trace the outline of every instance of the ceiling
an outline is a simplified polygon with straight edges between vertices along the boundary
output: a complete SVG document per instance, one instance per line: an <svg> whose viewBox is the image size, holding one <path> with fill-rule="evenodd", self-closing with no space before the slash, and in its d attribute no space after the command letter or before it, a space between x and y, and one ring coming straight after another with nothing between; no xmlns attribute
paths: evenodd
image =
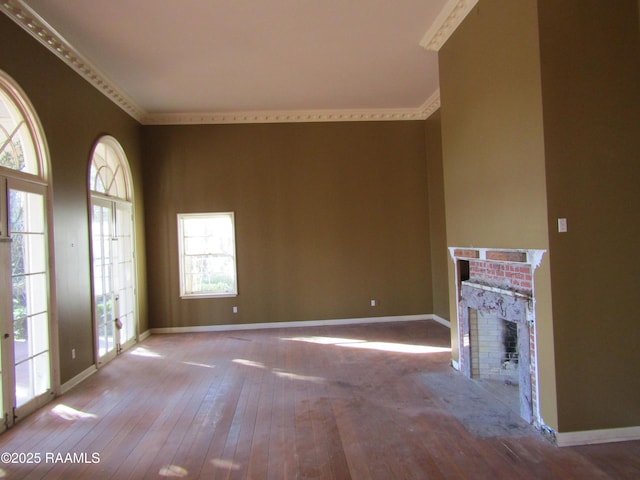
<svg viewBox="0 0 640 480"><path fill-rule="evenodd" d="M439 106L437 50L477 0L268 0L3 0L0 9L69 64L135 118L145 123L204 123L248 121L301 121L329 119L347 119L424 118Z"/></svg>

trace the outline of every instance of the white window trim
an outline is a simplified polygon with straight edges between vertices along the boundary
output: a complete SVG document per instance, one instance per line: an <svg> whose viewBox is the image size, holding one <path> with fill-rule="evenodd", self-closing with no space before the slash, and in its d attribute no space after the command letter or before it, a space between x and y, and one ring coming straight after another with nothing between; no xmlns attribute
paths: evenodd
<svg viewBox="0 0 640 480"><path fill-rule="evenodd" d="M178 245L179 277L180 299L223 298L237 297L238 293L237 259L236 248L235 221L235 216L234 212L209 212L205 213L177 213L178 235ZM217 217L215 216L226 217L230 217L232 227L231 231L234 283L234 291L218 293L213 292L193 293L186 292L185 283L184 246L183 241L184 237L182 220L186 218L203 217Z"/></svg>

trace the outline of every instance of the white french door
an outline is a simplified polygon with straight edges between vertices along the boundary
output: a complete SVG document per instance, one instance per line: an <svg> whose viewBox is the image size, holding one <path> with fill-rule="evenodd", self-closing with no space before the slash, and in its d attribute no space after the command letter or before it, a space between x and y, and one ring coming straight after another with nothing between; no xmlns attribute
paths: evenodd
<svg viewBox="0 0 640 480"><path fill-rule="evenodd" d="M136 341L135 282L132 215L131 204L93 196L92 201L92 246L93 268L94 312L96 331L96 350L99 364L105 363Z"/></svg>
<svg viewBox="0 0 640 480"><path fill-rule="evenodd" d="M2 318L0 322L2 341L0 346L2 403L5 427L11 427L17 418L27 415L47 401L51 393L51 360L49 331L50 317L49 276L47 240L46 188L41 185L0 176L2 198L0 240L0 299Z"/></svg>

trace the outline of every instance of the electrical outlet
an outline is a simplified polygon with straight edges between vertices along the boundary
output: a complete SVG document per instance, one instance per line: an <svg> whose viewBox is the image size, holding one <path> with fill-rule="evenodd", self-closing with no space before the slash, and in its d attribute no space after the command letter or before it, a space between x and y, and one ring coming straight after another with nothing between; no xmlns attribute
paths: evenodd
<svg viewBox="0 0 640 480"><path fill-rule="evenodd" d="M232 310L234 314L238 313L238 307L236 306L234 306L233 305Z"/></svg>
<svg viewBox="0 0 640 480"><path fill-rule="evenodd" d="M376 305L376 300L374 299L373 298L370 302L370 306L375 307Z"/></svg>
<svg viewBox="0 0 640 480"><path fill-rule="evenodd" d="M76 357L76 352L74 347L72 350L71 348L71 355L72 359L75 359Z"/></svg>

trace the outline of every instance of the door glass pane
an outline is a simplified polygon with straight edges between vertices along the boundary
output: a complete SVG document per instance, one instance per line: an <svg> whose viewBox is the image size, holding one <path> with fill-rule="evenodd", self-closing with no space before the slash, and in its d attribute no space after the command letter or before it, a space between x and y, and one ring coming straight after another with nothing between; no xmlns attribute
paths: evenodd
<svg viewBox="0 0 640 480"><path fill-rule="evenodd" d="M98 336L98 357L103 357L114 350L116 344L113 325L115 320L114 312L115 304L115 295L112 271L113 267L112 212L110 206L94 204L92 208L92 233L93 255L94 295L95 313Z"/></svg>
<svg viewBox="0 0 640 480"><path fill-rule="evenodd" d="M16 375L16 407L21 407L30 400L47 391L50 385L50 380L49 353L45 352L22 363L16 365L15 369Z"/></svg>
<svg viewBox="0 0 640 480"><path fill-rule="evenodd" d="M136 332L135 323L134 300L133 302L134 290L134 269L132 223L132 212L130 204L118 203L116 206L116 229L115 233L117 241L117 281L118 303L118 318L123 326L119 331L120 338L119 343L123 344L134 338Z"/></svg>
<svg viewBox="0 0 640 480"><path fill-rule="evenodd" d="M10 189L9 194L9 231L12 239L11 246L13 324L16 395L16 406L20 407L35 397L44 393L50 388L48 296L44 204L44 197L40 194Z"/></svg>
<svg viewBox="0 0 640 480"><path fill-rule="evenodd" d="M14 349L15 363L20 363L29 358L48 351L48 317L45 312L41 314L17 320L14 320Z"/></svg>

